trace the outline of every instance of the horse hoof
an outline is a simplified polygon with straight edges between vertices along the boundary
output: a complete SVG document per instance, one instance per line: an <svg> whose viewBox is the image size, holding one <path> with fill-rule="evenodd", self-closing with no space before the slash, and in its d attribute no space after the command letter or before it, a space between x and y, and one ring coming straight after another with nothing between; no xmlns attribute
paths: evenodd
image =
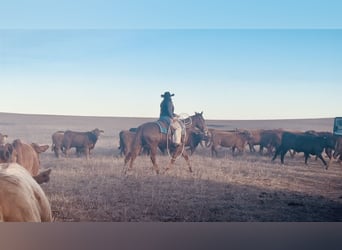
<svg viewBox="0 0 342 250"><path fill-rule="evenodd" d="M132 168L128 167L125 167L124 165L123 171L124 175L128 175L127 174L132 172Z"/></svg>

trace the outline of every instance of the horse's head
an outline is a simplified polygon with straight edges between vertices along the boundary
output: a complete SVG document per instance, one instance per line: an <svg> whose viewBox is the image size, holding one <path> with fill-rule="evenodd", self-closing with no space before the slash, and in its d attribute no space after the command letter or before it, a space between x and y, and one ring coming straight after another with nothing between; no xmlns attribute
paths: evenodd
<svg viewBox="0 0 342 250"><path fill-rule="evenodd" d="M206 135L208 134L208 130L204 119L203 116L203 110L201 113L195 112L195 115L191 116L192 123L192 127L195 128L197 128L202 131Z"/></svg>

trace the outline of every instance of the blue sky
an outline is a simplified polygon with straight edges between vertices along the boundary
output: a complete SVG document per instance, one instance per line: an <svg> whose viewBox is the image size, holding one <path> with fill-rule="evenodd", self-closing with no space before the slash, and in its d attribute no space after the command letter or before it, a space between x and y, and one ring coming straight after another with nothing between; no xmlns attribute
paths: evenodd
<svg viewBox="0 0 342 250"><path fill-rule="evenodd" d="M47 29L56 28L106 28L213 28L333 28L341 28L342 23L341 14L342 2L338 0L72 0L13 0L9 1L0 0L0 27L7 28L43 28Z"/></svg>
<svg viewBox="0 0 342 250"><path fill-rule="evenodd" d="M190 11L190 1L178 2L183 8L168 1L137 1L129 0L123 4L118 1L99 1L98 5L91 1L84 1L80 12L74 11L79 5L62 1L39 5L41 9L35 9L37 15L26 16L27 12L14 8L13 3L6 3L1 10L18 10L14 16L21 15L21 20L9 15L0 17L0 21L6 21L0 29L0 79L3 96L0 112L33 113L75 115L158 117L161 95L165 90L174 93L175 113L191 113L202 110L206 119L256 119L309 118L342 116L338 103L342 89L342 23L335 14L340 4L331 0L332 5L319 6L317 1L302 1L300 5L288 0L288 4L257 6L229 5L229 13L235 10L242 10L240 21L237 13L226 22L223 8L227 1L214 1L216 8L205 8L204 1L198 1ZM295 27L292 21L286 23L285 18L274 18L281 9L292 13L299 27ZM110 14L110 9L115 13L128 9L128 16ZM154 10L141 11L143 2L148 6L156 6ZM138 13L138 18L148 17L138 22L136 18L124 21ZM100 17L97 21L90 22L86 17ZM272 13L265 18L256 18L263 13ZM244 19L249 13L255 13L251 19ZM189 20L185 19L186 14L194 13ZM65 18L56 18L62 11ZM112 24L118 20L122 21L122 25ZM28 12L32 6L25 3ZM47 17L46 23L38 21ZM307 10L300 13L300 6ZM168 12L176 15L162 15ZM314 20L310 14L317 14ZM266 5L272 2L263 0Z"/></svg>

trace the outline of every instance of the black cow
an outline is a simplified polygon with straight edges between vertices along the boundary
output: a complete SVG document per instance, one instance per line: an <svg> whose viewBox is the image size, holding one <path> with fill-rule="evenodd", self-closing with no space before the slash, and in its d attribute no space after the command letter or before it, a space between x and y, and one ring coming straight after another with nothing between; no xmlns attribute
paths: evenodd
<svg viewBox="0 0 342 250"><path fill-rule="evenodd" d="M189 150L190 150L190 155L194 154L193 153L196 149L199 144L204 140L204 141L208 140L207 136L202 132L196 129L190 129L190 128L186 130L187 135L185 143L185 147Z"/></svg>
<svg viewBox="0 0 342 250"><path fill-rule="evenodd" d="M69 131L65 131L63 141L62 148L63 146L66 156L68 157L69 148L74 147L81 152L82 150L85 153L87 158L89 158L90 151L93 147L94 148L100 134L104 132L103 130L96 129L98 128L88 132L78 132L67 130Z"/></svg>
<svg viewBox="0 0 342 250"><path fill-rule="evenodd" d="M277 149L272 159L273 162L280 153L281 159L281 163L284 164L284 157L288 150L292 149L297 152L303 152L305 157L305 163L306 165L310 154L315 155L320 158L324 165L328 168L326 163L322 156L322 151L323 153L324 148L334 148L334 142L328 137L324 136L320 136L302 133L296 133L284 132L282 136L281 144Z"/></svg>
<svg viewBox="0 0 342 250"><path fill-rule="evenodd" d="M338 138L332 134L334 133L328 132L319 132L312 130L308 130L310 131L305 131L306 135L307 134L313 135L327 137L335 146ZM332 148L328 147L329 148L325 148L325 152L329 159L333 158L332 157L333 152L332 151L336 148Z"/></svg>

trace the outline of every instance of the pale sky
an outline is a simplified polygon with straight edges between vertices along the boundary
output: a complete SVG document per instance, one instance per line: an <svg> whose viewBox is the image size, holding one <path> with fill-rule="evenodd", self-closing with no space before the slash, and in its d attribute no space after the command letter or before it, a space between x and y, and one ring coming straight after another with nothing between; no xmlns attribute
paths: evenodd
<svg viewBox="0 0 342 250"><path fill-rule="evenodd" d="M0 15L0 81L2 96L1 112L43 114L142 117L158 117L162 93L169 91L174 94L175 113L191 113L203 111L206 119L257 119L312 118L342 116L342 111L338 105L342 89L342 21L338 14L342 5L335 1L300 1L303 5L291 1L278 5L269 5L272 1L239 1L249 5L229 4L225 1L212 1L215 5L210 8L202 1L129 1L82 1L82 5L76 5L74 1L25 1L25 8L14 8L19 1L1 2ZM262 2L266 5L255 6L254 2ZM292 18L286 18L285 12L292 14ZM238 9L243 14L237 15Z"/></svg>

